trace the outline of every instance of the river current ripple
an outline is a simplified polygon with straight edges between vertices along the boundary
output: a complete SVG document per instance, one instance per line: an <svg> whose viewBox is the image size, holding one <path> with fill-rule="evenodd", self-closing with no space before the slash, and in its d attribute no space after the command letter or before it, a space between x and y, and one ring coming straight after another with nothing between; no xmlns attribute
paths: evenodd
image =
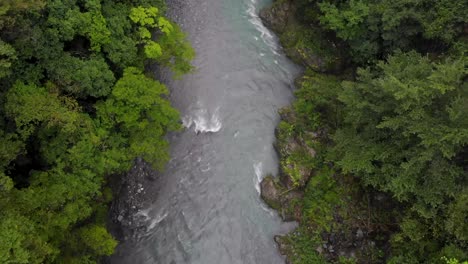
<svg viewBox="0 0 468 264"><path fill-rule="evenodd" d="M278 109L289 104L292 100L293 80L301 70L286 58L275 36L263 26L257 14L259 9L269 3L252 0L168 0L169 14L187 33L198 55L193 63L197 70L179 80L165 79L171 91L170 101L180 111L185 130L169 136L172 158L160 179L151 183L158 185L158 193L145 193L150 204L136 213L145 218L144 228L132 238L122 242L114 256L110 258L110 263L123 264L157 263L166 264L239 264L248 263L269 264L284 263L284 258L279 255L272 237L276 234L287 232L292 225L282 223L278 216L263 203L259 196L259 182L266 173L276 174L278 169L278 159L273 147L275 127L279 120Z"/></svg>

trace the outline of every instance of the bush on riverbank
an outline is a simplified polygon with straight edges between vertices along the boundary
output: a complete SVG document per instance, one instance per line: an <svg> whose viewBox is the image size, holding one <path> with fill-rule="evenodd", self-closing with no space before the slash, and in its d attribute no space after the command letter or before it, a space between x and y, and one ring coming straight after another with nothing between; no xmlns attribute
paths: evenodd
<svg viewBox="0 0 468 264"><path fill-rule="evenodd" d="M281 160L281 183L301 192L300 228L281 241L288 244L286 253L292 263L322 263L323 259L335 263L357 262L362 263L446 263L441 257L463 260L468 258L467 222L468 208L465 197L468 191L466 150L468 142L467 107L468 103L466 27L468 20L462 11L467 9L466 3L459 1L440 1L431 5L418 5L407 0L400 3L361 1L338 2L334 1L295 1L279 1L289 5L287 17L295 16L302 28L310 28L316 35L302 34L303 30L286 26L279 32L280 36L298 36L305 39L300 43L312 43L311 48L327 43L333 47L347 47L344 52L334 52L348 67L329 75L318 73L323 71L304 63L309 69L298 82L297 101L290 107L283 110L277 136L277 147ZM286 46L286 52L294 58L294 53ZM331 57L326 51L323 57ZM263 15L271 20L274 16Z"/></svg>
<svg viewBox="0 0 468 264"><path fill-rule="evenodd" d="M180 128L178 112L171 107L166 97L168 92L166 87L143 72L146 66L156 63L170 68L178 75L191 70L190 61L194 55L181 30L164 16L164 2L157 0L114 1L110 0L32 0L9 0L0 2L0 114L0 263L96 263L101 256L112 254L117 243L105 228L108 203L112 200L111 191L105 186L110 175L127 171L135 157L142 156L157 169L161 169L168 158L165 132Z"/></svg>

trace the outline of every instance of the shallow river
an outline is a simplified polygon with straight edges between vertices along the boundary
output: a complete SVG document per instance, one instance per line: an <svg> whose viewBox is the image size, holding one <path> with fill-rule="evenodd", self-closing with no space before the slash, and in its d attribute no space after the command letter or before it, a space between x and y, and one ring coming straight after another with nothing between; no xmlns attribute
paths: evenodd
<svg viewBox="0 0 468 264"><path fill-rule="evenodd" d="M285 263L279 254L272 236L285 232L291 227L280 221L279 217L262 202L259 196L259 182L266 173L277 174L278 160L272 144L274 140L274 129L279 119L277 109L290 103L292 99L293 81L300 69L291 63L282 52L275 36L263 26L257 15L259 9L269 3L252 0L169 0L171 16L189 34L189 38L197 53L194 63L198 71L179 80L167 82L171 92L171 101L180 111L186 130L170 136L172 158L160 180L153 183L159 185L158 195L149 194L150 205L138 213L146 218L145 228L130 239L120 245L116 254L111 259L111 263L212 264L250 263L267 264Z"/></svg>

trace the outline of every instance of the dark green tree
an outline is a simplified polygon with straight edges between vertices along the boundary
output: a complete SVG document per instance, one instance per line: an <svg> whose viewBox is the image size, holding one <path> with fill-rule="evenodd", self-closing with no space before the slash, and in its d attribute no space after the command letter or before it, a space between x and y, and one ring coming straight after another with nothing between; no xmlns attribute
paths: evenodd
<svg viewBox="0 0 468 264"><path fill-rule="evenodd" d="M0 263L96 263L100 257L112 254L117 243L106 229L106 209L112 198L106 185L110 176L127 171L136 157L143 157L157 169L161 170L168 159L166 132L179 128L179 115L167 99L168 90L163 84L143 74L144 67L152 63L170 67L178 75L192 70L190 62L194 55L193 50L175 24L162 15L163 3L157 0L125 1L99 0L78 0L8 1L0 1L0 212ZM135 19L134 10L150 11L143 21Z"/></svg>

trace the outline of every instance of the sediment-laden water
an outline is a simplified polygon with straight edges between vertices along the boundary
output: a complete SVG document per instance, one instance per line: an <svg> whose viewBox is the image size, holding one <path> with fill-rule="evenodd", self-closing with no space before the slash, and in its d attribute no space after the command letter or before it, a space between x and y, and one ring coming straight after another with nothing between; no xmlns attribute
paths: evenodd
<svg viewBox="0 0 468 264"><path fill-rule="evenodd" d="M110 263L215 264L247 263L268 264L285 263L276 249L273 235L288 231L290 226L281 222L278 216L266 207L259 197L259 182L266 173L277 174L278 160L272 144L274 140L274 129L279 119L277 110L292 100L293 80L299 71L283 54L274 35L263 26L257 15L259 9L269 3L252 0L169 0L170 15L189 34L189 38L197 53L194 63L198 71L175 81L168 81L174 106L180 110L185 131L170 135L171 153L172 158L163 174L141 187L146 203L134 213L140 221L140 227L118 247L117 253L110 259Z"/></svg>

